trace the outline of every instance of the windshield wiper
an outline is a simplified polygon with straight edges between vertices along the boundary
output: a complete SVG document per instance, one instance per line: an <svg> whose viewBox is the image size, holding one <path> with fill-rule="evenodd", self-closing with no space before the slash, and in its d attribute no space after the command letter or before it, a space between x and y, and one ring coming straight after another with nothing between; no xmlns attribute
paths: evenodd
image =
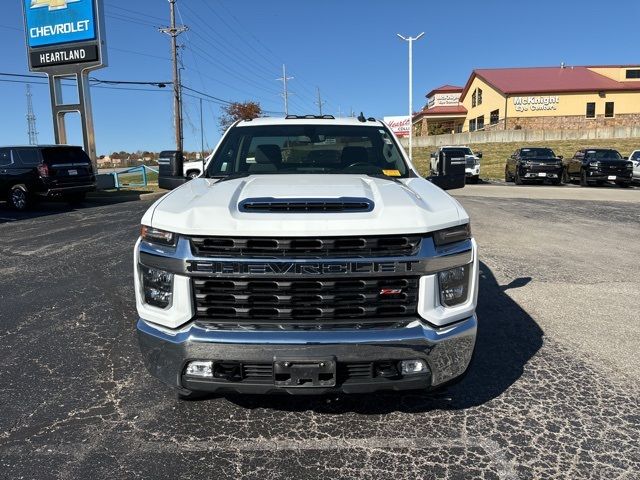
<svg viewBox="0 0 640 480"><path fill-rule="evenodd" d="M208 178L216 179L216 178L220 179L217 183L244 178L245 178L251 175L249 172L239 172L231 174L224 176L212 176Z"/></svg>

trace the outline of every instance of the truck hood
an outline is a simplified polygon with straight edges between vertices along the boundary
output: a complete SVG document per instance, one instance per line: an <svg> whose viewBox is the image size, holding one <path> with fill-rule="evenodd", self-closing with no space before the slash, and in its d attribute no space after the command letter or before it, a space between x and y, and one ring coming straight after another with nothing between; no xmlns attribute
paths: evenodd
<svg viewBox="0 0 640 480"><path fill-rule="evenodd" d="M424 233L468 222L468 216L458 202L433 184L421 178L404 179L396 181L359 175L276 175L268 174L223 181L201 178L192 181L166 195L150 208L143 218L142 223L153 227L188 235L233 236L320 236L375 235L407 233ZM374 203L373 210L364 212L304 212L300 213L278 212L243 212L239 206L244 199L274 198L278 200L315 199L321 200L334 199L342 197L364 198Z"/></svg>

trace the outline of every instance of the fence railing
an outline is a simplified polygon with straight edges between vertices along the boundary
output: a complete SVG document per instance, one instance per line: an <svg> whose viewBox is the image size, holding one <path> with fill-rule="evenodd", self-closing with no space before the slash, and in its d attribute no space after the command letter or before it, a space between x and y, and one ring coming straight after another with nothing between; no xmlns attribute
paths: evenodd
<svg viewBox="0 0 640 480"><path fill-rule="evenodd" d="M114 184L116 189L127 187L147 186L149 183L149 177L148 173L151 172L158 174L159 170L143 165L118 172L112 172L114 179ZM140 174L140 182L132 181L123 181L122 175L123 176L135 176L136 174Z"/></svg>

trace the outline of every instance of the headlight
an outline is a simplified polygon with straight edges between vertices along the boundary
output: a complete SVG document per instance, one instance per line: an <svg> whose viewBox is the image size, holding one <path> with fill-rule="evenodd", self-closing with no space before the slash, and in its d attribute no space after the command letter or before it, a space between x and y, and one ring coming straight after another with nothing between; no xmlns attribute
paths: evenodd
<svg viewBox="0 0 640 480"><path fill-rule="evenodd" d="M153 243L172 246L175 245L176 240L176 236L174 233L158 229L144 225L141 225L141 237L146 241Z"/></svg>
<svg viewBox="0 0 640 480"><path fill-rule="evenodd" d="M441 272L438 275L440 295L440 301L443 306L448 307L453 307L465 303L469 295L469 289L470 271L473 265L464 266Z"/></svg>
<svg viewBox="0 0 640 480"><path fill-rule="evenodd" d="M434 232L434 241L436 246L440 246L467 240L471 238L471 233L470 224L469 223L462 225Z"/></svg>
<svg viewBox="0 0 640 480"><path fill-rule="evenodd" d="M591 167L598 167L600 166L600 162L596 161L597 162L590 162L589 165Z"/></svg>
<svg viewBox="0 0 640 480"><path fill-rule="evenodd" d="M160 308L165 309L171 306L173 298L173 292L174 274L161 270L140 265L140 269L142 280L142 285L145 303Z"/></svg>
<svg viewBox="0 0 640 480"><path fill-rule="evenodd" d="M633 169L633 165L632 163L628 163L626 168L629 170L632 170Z"/></svg>

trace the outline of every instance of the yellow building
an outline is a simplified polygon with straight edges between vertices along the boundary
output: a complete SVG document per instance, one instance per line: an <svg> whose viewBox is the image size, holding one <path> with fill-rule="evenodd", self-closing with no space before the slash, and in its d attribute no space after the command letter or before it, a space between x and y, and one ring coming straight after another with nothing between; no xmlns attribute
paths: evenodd
<svg viewBox="0 0 640 480"><path fill-rule="evenodd" d="M488 69L475 70L462 90L457 105L448 105L448 109L454 116L440 119L443 109L430 100L426 108L414 117L414 126L421 134L436 133L453 133L448 130L451 125L455 125L454 131L471 131L493 129L586 129L600 127L629 126L640 124L640 66L591 66L569 67L564 65L559 67ZM438 95L437 89L429 95Z"/></svg>

